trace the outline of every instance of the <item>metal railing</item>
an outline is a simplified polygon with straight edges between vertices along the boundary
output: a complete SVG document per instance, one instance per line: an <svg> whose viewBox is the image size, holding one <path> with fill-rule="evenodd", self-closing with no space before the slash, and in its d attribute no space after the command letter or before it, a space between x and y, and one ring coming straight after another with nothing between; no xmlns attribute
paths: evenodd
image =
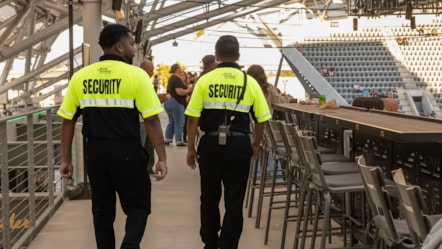
<svg viewBox="0 0 442 249"><path fill-rule="evenodd" d="M61 161L61 147L60 140L61 118L56 115L57 107L49 107L32 111L26 111L10 116L0 117L0 153L1 193L0 197L1 209L0 232L0 244L2 249L24 248L46 223L63 201L63 183L57 171Z"/></svg>

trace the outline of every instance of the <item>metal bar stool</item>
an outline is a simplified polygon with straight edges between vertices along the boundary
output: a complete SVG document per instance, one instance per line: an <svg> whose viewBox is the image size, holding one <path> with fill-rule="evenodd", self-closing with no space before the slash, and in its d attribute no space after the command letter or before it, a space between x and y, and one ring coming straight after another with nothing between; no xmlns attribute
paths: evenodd
<svg viewBox="0 0 442 249"><path fill-rule="evenodd" d="M302 193L303 189L306 189L305 185L306 179L302 156L304 156L298 151L302 151L297 133L299 132L295 126L282 122L281 125L284 132L284 137L287 143L286 148L292 148L291 153L289 169L292 171L286 174L292 177L287 179L287 193L285 210L282 230L281 249L284 249L288 222L293 221L298 221L298 216L295 214L289 215L291 207L299 208L300 203L304 204L304 201L300 201L300 196ZM357 165L352 159L348 158L341 154L329 153L321 154L321 159L324 163L322 164L325 174L359 173ZM317 151L324 151L323 149L317 148L315 142L315 147ZM295 193L295 200L292 200L292 193ZM302 133L308 133L308 131L302 131ZM328 152L333 150L326 149L327 153ZM303 204L301 208L306 208Z"/></svg>
<svg viewBox="0 0 442 249"><path fill-rule="evenodd" d="M282 191L274 191L274 186L272 187L277 180L272 178L275 176L276 178L277 168L277 163L279 159L280 161L282 151L281 147L281 143L276 143L272 136L269 124L270 121L265 124L264 136L266 140L266 144L263 159L260 163L260 180L256 218L255 227L260 229L260 224L261 220L263 204L265 197L271 197L276 194L280 195ZM271 158L274 162L274 168L273 172L268 171L270 154L272 156ZM269 178L271 172L274 175L270 178ZM270 186L270 190L268 189Z"/></svg>
<svg viewBox="0 0 442 249"><path fill-rule="evenodd" d="M301 198L300 202L303 203L305 197L307 200L307 207L310 205L313 191L317 191L316 209L314 215L314 219L312 231L312 235L311 248L314 248L316 235L318 226L319 217L322 216L324 224L322 228L320 249L325 249L327 232L331 232L331 226L330 222L332 209L339 211L340 215L341 227L337 229L343 232L344 238L344 246L347 246L347 220L351 225L354 221L349 214L347 201L350 193L359 192L364 192L364 185L360 173L346 173L330 175L325 175L322 166L320 154L316 151L314 137L306 136L298 133L300 143L302 150L304 163L307 178L304 187L308 189L301 192ZM305 208L298 208L298 214L299 220L296 228L294 248L297 249L300 229L300 223L303 222L301 242L301 248L304 248L307 229L307 218L310 215L308 207L304 216L304 209ZM334 204L332 208L332 193L334 195L344 194L344 204L338 209ZM322 203L321 195L324 198ZM320 213L322 209L323 215Z"/></svg>
<svg viewBox="0 0 442 249"><path fill-rule="evenodd" d="M364 157L360 156L358 160L359 166L370 205L370 207L373 217L372 219L375 225L374 249L383 248L394 248L398 245L400 245L404 248L414 248L413 244L411 240L410 233L405 219L400 219L394 218L392 211L392 202L388 187L386 184L384 174L379 166L367 166Z"/></svg>
<svg viewBox="0 0 442 249"><path fill-rule="evenodd" d="M251 165L249 173L245 202L245 206L248 210L248 218L252 217L254 200L255 200L255 193L257 189L260 189L260 185L259 176L261 164L267 160L268 156L268 149L267 145L269 141L268 140L267 136L264 135L261 140L260 145L259 159L257 160L251 161Z"/></svg>
<svg viewBox="0 0 442 249"><path fill-rule="evenodd" d="M436 223L442 218L442 214L429 215L425 213L426 206L420 186L407 184L403 173L402 169L398 169L393 172L393 179L398 189L399 194L400 198L399 198L402 209L405 213L405 217L411 233L413 241L416 247L414 248L419 248L427 236L432 226Z"/></svg>

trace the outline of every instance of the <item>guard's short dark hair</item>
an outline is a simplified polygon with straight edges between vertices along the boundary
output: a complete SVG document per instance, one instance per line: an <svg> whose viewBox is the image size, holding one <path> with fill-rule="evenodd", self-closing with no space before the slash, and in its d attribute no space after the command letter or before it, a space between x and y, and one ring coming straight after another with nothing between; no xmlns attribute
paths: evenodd
<svg viewBox="0 0 442 249"><path fill-rule="evenodd" d="M215 48L215 50L216 54L222 57L232 58L236 57L239 53L239 43L236 37L231 35L225 35L220 37L216 43Z"/></svg>
<svg viewBox="0 0 442 249"><path fill-rule="evenodd" d="M123 25L119 24L109 24L105 25L100 33L99 38L99 45L103 48L111 47L115 44L123 37L128 37L130 32L129 28Z"/></svg>

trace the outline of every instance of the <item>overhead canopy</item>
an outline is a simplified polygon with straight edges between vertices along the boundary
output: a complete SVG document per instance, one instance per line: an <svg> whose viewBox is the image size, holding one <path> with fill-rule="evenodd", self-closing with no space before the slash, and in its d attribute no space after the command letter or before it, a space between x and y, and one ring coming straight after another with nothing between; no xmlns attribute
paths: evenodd
<svg viewBox="0 0 442 249"><path fill-rule="evenodd" d="M303 11L308 18L316 18L322 20L360 14L374 14L394 8L404 14L407 6L405 1L396 1L398 6L375 6L371 0L366 0L342 2L329 0L306 0L298 1L276 0L187 0L183 1L169 0L102 0L101 12L103 22L118 22L126 24L130 27L136 36L142 56L149 55L151 48L158 44L172 40L176 38L227 22L235 22L261 39L269 39L268 44L275 44L275 35L271 28L264 24L260 15L273 12L278 15L281 23L285 22L290 16ZM54 43L59 35L67 30L70 24L79 26L83 26L83 9L85 4L92 0L9 0L0 2L0 105L4 99L5 93L11 89L20 90L20 96L8 100L16 102L23 100L28 101L32 95L38 102L48 94L37 94L49 86L68 79L63 77L69 68L68 51L68 44L63 49L64 55L58 56L54 59L50 57ZM81 67L81 48L77 48L74 52L74 69ZM252 20L260 25L256 30L249 27L256 25L252 23L245 24L243 20ZM70 20L68 3L72 4L73 14ZM431 11L439 11L435 6ZM413 0L414 4L421 2Z"/></svg>

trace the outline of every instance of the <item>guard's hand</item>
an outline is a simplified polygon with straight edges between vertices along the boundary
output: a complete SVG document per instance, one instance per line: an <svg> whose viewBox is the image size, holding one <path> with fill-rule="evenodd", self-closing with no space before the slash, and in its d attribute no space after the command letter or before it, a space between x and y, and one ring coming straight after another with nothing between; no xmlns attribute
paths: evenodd
<svg viewBox="0 0 442 249"><path fill-rule="evenodd" d="M62 162L59 169L60 174L62 178L71 178L73 174L73 166L71 162Z"/></svg>
<svg viewBox="0 0 442 249"><path fill-rule="evenodd" d="M153 176L155 177L156 181L160 181L164 179L167 174L167 165L165 161L158 161L155 168L154 174Z"/></svg>
<svg viewBox="0 0 442 249"><path fill-rule="evenodd" d="M188 166L192 169L196 169L197 165L198 159L197 153L195 149L189 149L188 147L187 158L187 162Z"/></svg>

